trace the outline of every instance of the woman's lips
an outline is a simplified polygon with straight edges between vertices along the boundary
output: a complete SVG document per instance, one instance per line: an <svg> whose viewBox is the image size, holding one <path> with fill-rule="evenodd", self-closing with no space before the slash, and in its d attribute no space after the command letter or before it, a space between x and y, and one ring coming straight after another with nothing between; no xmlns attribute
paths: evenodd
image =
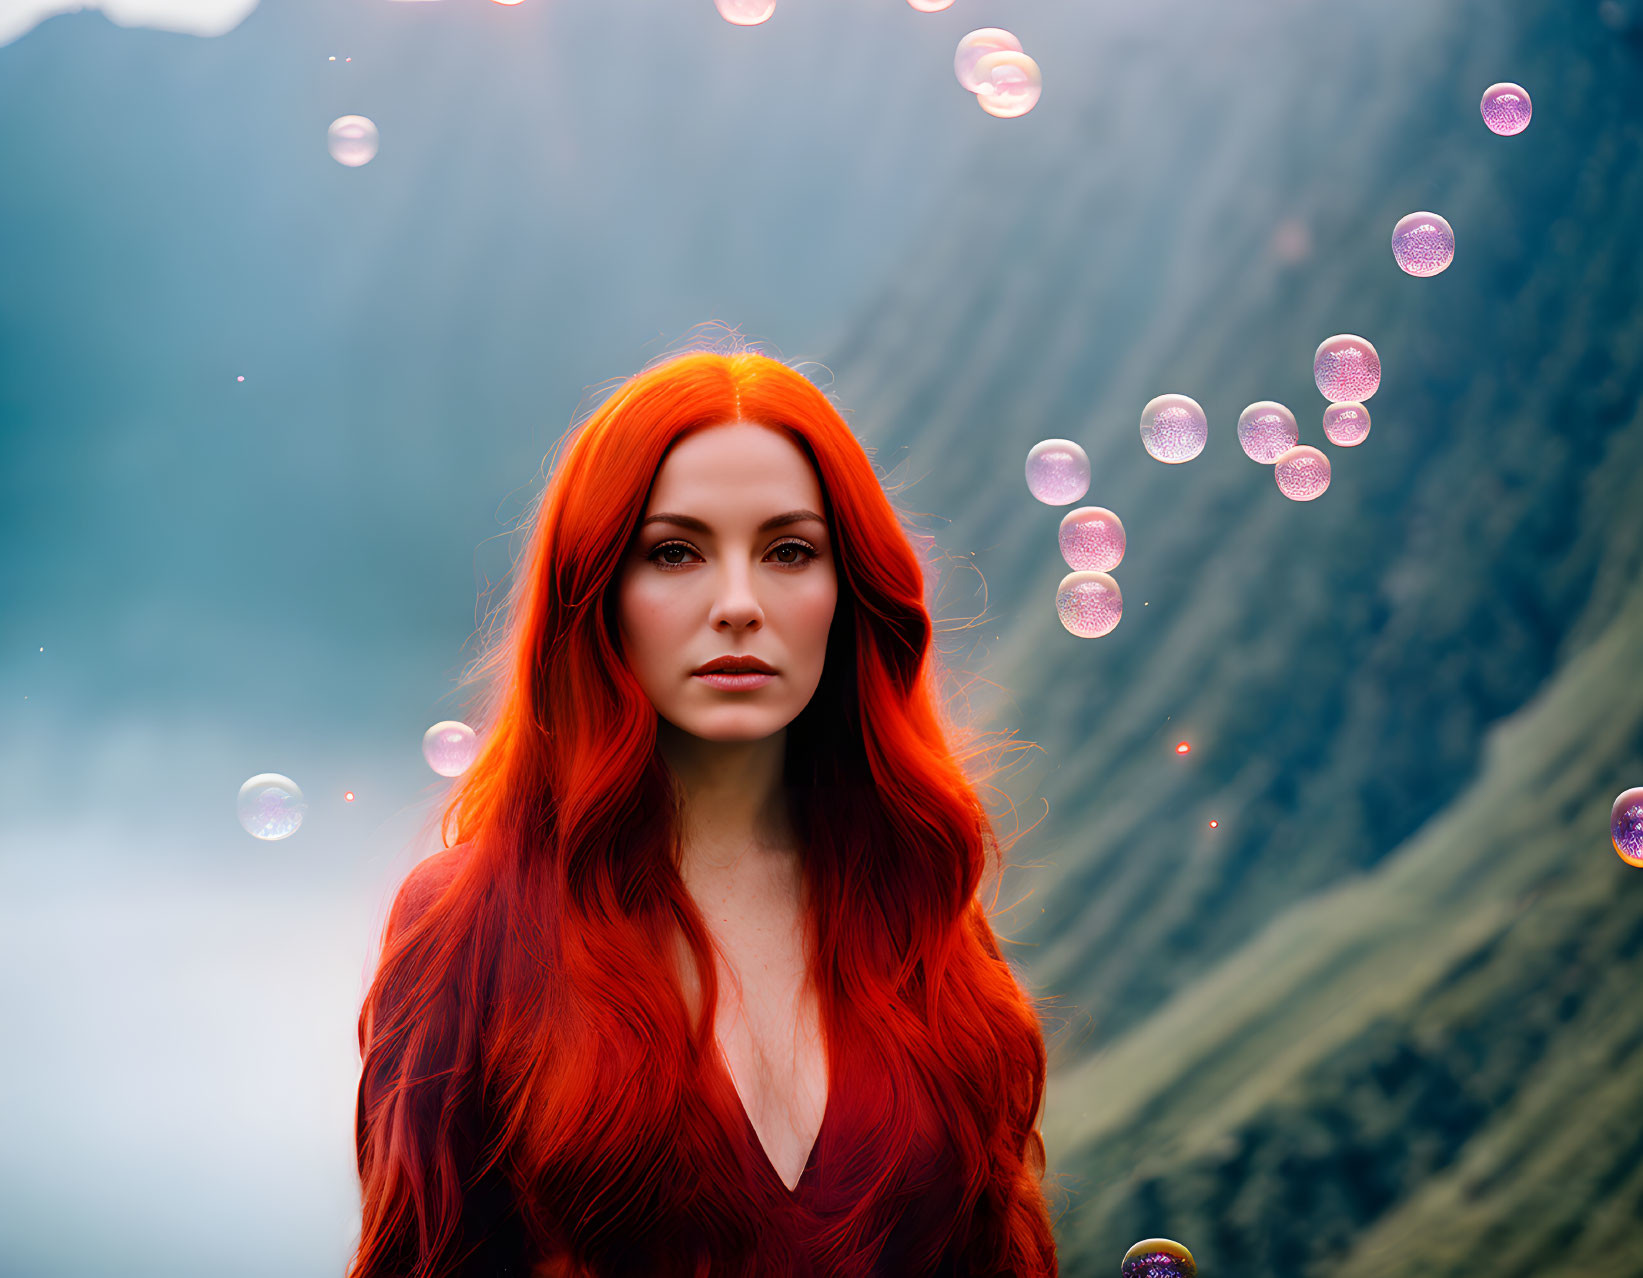
<svg viewBox="0 0 1643 1278"><path fill-rule="evenodd" d="M774 674L762 672L736 673L714 672L694 675L716 687L728 690L748 690L762 686L774 678Z"/></svg>

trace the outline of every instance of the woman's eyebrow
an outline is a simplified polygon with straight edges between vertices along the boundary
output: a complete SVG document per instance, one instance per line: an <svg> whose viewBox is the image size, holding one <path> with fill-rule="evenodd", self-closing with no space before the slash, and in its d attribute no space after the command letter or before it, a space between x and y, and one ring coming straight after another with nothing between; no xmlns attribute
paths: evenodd
<svg viewBox="0 0 1643 1278"><path fill-rule="evenodd" d="M710 525L699 519L682 513L658 513L645 518L641 523L641 528L651 524L665 522L703 533L712 532ZM825 525L825 520L819 515L807 509L797 509L773 516L759 525L758 531L762 532L778 527L805 521L813 521Z"/></svg>

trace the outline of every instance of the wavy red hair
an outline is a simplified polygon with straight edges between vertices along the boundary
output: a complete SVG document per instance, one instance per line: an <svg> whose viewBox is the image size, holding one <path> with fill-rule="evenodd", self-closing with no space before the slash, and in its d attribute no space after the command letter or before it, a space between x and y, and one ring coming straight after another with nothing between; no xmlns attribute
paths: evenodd
<svg viewBox="0 0 1643 1278"><path fill-rule="evenodd" d="M891 1181L914 1133L938 1122L960 1151L966 1208L954 1222L974 1274L1037 1278L1057 1272L1039 1131L1048 1061L1039 1011L1003 958L979 889L1003 867L1004 851L979 794L999 772L998 752L947 714L925 590L929 539L906 529L864 449L825 393L794 368L752 349L673 354L622 383L578 428L528 523L507 617L462 681L480 688L478 758L455 784L438 822L444 850L415 867L398 893L361 1016L356 1155L363 1193L362 1231L347 1278L434 1278L455 1272L487 1220L475 1202L508 1203L555 1274L619 1275L640 1260L653 1275L783 1275L792 1262L770 1254L758 1210L740 1191L734 1143L693 1097L713 1040L714 972L710 936L676 869L677 792L655 749L657 714L621 657L614 614L616 574L667 450L687 430L740 419L782 429L812 461L825 497L840 586L821 685L788 729L785 772L814 912L815 973L831 1060L882 1060L892 1084L861 1169L861 1201L824 1240L831 1273L865 1273L881 1230L875 1188ZM682 934L697 964L705 1005L692 1024L667 942Z"/></svg>

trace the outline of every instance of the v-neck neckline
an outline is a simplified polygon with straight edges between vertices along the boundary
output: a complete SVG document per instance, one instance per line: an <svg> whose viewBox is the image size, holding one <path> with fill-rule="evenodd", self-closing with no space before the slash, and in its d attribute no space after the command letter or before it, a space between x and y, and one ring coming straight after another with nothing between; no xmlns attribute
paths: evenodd
<svg viewBox="0 0 1643 1278"><path fill-rule="evenodd" d="M774 1165L749 1115L722 1047L715 1036L713 1044L715 1056L752 1146L778 1189L790 1200L796 1200L815 1168L817 1155L834 1106L834 1087L830 1076L827 1097L822 1118L807 1156L806 1163L795 1186L789 1188Z"/></svg>

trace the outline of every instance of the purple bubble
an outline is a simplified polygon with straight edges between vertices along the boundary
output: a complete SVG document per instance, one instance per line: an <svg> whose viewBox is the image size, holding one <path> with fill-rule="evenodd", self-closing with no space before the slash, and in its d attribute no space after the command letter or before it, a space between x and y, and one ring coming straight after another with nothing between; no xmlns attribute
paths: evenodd
<svg viewBox="0 0 1643 1278"><path fill-rule="evenodd" d="M1074 441L1058 438L1040 441L1031 449L1026 464L1026 480L1030 491L1037 500L1051 505L1066 505L1083 497L1089 488L1090 468L1087 453Z"/></svg>
<svg viewBox="0 0 1643 1278"><path fill-rule="evenodd" d="M1298 443L1299 434L1296 419L1288 407L1273 401L1260 401L1247 406L1240 416L1237 426L1238 439L1247 456L1258 463L1270 465Z"/></svg>
<svg viewBox="0 0 1643 1278"><path fill-rule="evenodd" d="M1280 491L1292 501L1313 501L1328 488L1331 476L1330 464L1326 455L1314 447L1300 445L1285 452L1274 464L1275 478Z"/></svg>
<svg viewBox="0 0 1643 1278"><path fill-rule="evenodd" d="M1314 370L1316 386L1330 402L1353 402L1362 403L1372 396L1378 388L1381 375L1381 366L1375 347L1365 339L1354 334L1338 334L1321 342L1315 353Z"/></svg>
<svg viewBox="0 0 1643 1278"><path fill-rule="evenodd" d="M1058 587L1056 605L1060 621L1069 632L1080 637L1101 637L1111 632L1119 623L1122 613L1122 596L1117 582L1105 572L1075 571L1064 577Z"/></svg>
<svg viewBox="0 0 1643 1278"><path fill-rule="evenodd" d="M1190 1251L1180 1243L1164 1238L1144 1239L1131 1247L1121 1263L1121 1278L1196 1278L1196 1265Z"/></svg>
<svg viewBox="0 0 1643 1278"><path fill-rule="evenodd" d="M1643 869L1643 787L1635 787L1622 792L1616 799L1611 811L1611 835L1615 850L1628 865Z"/></svg>
<svg viewBox="0 0 1643 1278"><path fill-rule="evenodd" d="M1341 447L1351 447L1362 443L1369 433L1371 421L1369 412L1362 404L1351 402L1331 403L1326 409L1323 418L1323 430L1329 442Z"/></svg>
<svg viewBox="0 0 1643 1278"><path fill-rule="evenodd" d="M1109 573L1121 563L1126 549L1126 534L1119 517L1110 510L1100 507L1080 507L1063 518L1058 531L1060 549L1066 563L1071 569Z"/></svg>
<svg viewBox="0 0 1643 1278"><path fill-rule="evenodd" d="M1180 464L1197 457L1202 451L1207 441L1207 420L1201 406L1187 395L1167 394L1152 398L1144 408L1140 420L1140 431L1144 448L1155 459L1171 464Z"/></svg>
<svg viewBox="0 0 1643 1278"><path fill-rule="evenodd" d="M1455 245L1453 230L1447 220L1435 213L1420 211L1407 214L1396 223L1392 237L1392 246L1395 259L1400 268L1412 276L1429 277L1440 273L1450 265L1454 257Z"/></svg>
<svg viewBox="0 0 1643 1278"><path fill-rule="evenodd" d="M1532 113L1532 104L1529 94L1518 84L1511 82L1499 82L1492 85L1485 91L1480 104L1480 110L1487 127L1497 135L1506 136L1516 135L1528 127Z"/></svg>

